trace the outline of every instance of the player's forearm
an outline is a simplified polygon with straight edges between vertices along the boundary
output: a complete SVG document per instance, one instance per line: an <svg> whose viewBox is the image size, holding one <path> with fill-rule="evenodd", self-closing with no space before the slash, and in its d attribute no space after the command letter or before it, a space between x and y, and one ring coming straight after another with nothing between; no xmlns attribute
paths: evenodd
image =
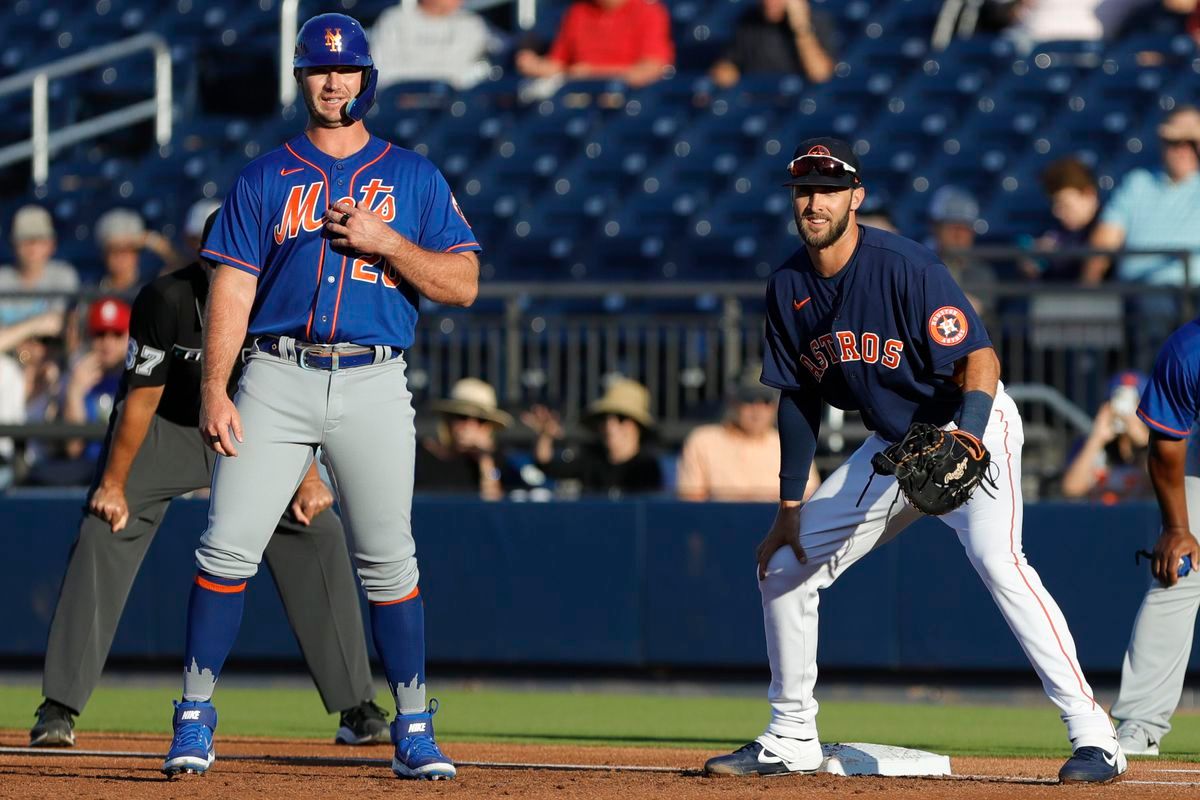
<svg viewBox="0 0 1200 800"><path fill-rule="evenodd" d="M229 379L238 357L247 332L249 312L254 298L255 278L239 270L221 265L213 279L206 308L202 360L202 393L206 395L215 392L226 393Z"/></svg>
<svg viewBox="0 0 1200 800"><path fill-rule="evenodd" d="M1158 500L1164 528L1179 527L1190 529L1187 511L1184 476L1187 445L1187 439L1173 440L1167 439L1156 434L1152 434L1148 466L1150 477Z"/></svg>
<svg viewBox="0 0 1200 800"><path fill-rule="evenodd" d="M145 439L165 387L140 387L132 389L117 410L117 417L101 483L124 489L133 462Z"/></svg>
<svg viewBox="0 0 1200 800"><path fill-rule="evenodd" d="M963 365L962 388L964 395L972 391L981 391L994 398L997 390L1000 374L1000 364L995 352L990 346L972 352L965 357Z"/></svg>
<svg viewBox="0 0 1200 800"><path fill-rule="evenodd" d="M803 501L815 454L820 422L820 401L804 396L797 392L785 392L780 399L777 421L780 440L781 459L780 476L780 494L781 506L798 506Z"/></svg>
<svg viewBox="0 0 1200 800"><path fill-rule="evenodd" d="M467 307L473 303L478 293L479 265L477 256L473 253L437 253L428 251L397 235L397 241L386 258L390 265L410 284L429 300L443 304Z"/></svg>

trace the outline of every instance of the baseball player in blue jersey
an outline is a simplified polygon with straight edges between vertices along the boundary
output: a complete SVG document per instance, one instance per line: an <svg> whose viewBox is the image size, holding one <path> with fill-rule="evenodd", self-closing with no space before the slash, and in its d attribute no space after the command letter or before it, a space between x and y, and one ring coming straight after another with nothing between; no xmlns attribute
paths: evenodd
<svg viewBox="0 0 1200 800"><path fill-rule="evenodd" d="M203 772L213 764L217 715L211 700L220 671L238 631L247 579L255 574L268 537L319 446L334 483L359 576L368 596L372 634L399 712L392 724L393 771L402 778L454 778L455 765L435 744L432 717L437 707L425 694L423 610L410 520L415 448L414 413L405 375L404 350L412 345L419 294L442 304L469 306L478 292L478 246L441 173L425 158L370 135L361 122L373 99L376 75L363 28L349 16L325 13L307 20L298 34L293 67L310 118L304 132L244 168L226 199L203 254L220 265L213 280L205 325L200 432L219 457L214 473L209 523L196 554L198 572L189 602L182 701L176 704L173 741L163 767L164 773ZM255 341L233 402L223 389L247 333Z"/></svg>
<svg viewBox="0 0 1200 800"><path fill-rule="evenodd" d="M1119 742L1128 754L1158 755L1161 739L1171 730L1170 719L1181 698L1200 600L1200 578L1193 574L1181 574L1181 559L1188 558L1192 566L1200 565L1200 546L1194 532L1200 528L1200 394L1200 319L1185 324L1168 339L1158 357L1136 413L1151 430L1149 471L1162 516L1162 530L1153 552L1152 567L1153 579L1137 615L1124 661L1119 695L1111 710L1118 723Z"/></svg>
<svg viewBox="0 0 1200 800"><path fill-rule="evenodd" d="M816 771L823 764L815 697L819 593L856 561L888 541L922 515L901 496L897 480L873 466L872 459L924 423L937 426L981 456L991 455L991 488L944 515L1063 716L1074 751L1059 773L1064 782L1107 782L1127 768L1110 721L1083 676L1065 619L1022 553L1021 447L1024 433L1017 409L999 382L999 363L980 319L935 253L907 239L856 223L856 210L866 197L859 162L851 148L839 139L823 138L802 142L789 166L795 218L804 246L774 272L768 282L763 382L783 391L777 420L781 443L780 504L775 522L758 549L758 570L772 680L768 693L773 716L764 734L731 754L711 758L704 767L709 774L767 774ZM802 505L802 498L819 431L823 401L842 409L859 411L873 435Z"/></svg>

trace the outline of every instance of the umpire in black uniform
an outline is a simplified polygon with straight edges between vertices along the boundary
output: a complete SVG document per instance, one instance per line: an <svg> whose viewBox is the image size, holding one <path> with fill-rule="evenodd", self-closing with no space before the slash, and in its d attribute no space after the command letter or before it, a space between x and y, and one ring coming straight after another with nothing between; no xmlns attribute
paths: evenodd
<svg viewBox="0 0 1200 800"><path fill-rule="evenodd" d="M131 586L171 499L210 485L216 457L198 435L203 310L213 269L202 260L153 281L141 290L133 305L126 368L77 539L73 546L49 635L43 679L43 700L31 733L31 746L73 746L73 718L82 711L99 679ZM314 459L264 554L291 624L327 711L341 711L337 742L349 744L390 741L385 712L373 703L374 692L358 597L340 519L329 509L334 497L318 475ZM217 212L208 218L203 238L207 238Z"/></svg>

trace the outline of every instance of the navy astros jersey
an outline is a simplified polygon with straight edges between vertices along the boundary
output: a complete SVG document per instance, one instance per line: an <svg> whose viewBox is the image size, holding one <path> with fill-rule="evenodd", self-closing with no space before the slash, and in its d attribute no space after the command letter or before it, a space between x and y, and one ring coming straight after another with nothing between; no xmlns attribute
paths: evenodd
<svg viewBox="0 0 1200 800"><path fill-rule="evenodd" d="M1170 336L1157 357L1152 374L1140 401L1137 414L1150 428L1167 438L1180 439L1189 436L1200 413L1200 318L1185 324Z"/></svg>
<svg viewBox="0 0 1200 800"><path fill-rule="evenodd" d="M973 351L990 346L990 340L976 312L935 253L909 239L861 225L859 243L848 264L829 279L816 272L803 246L770 277L766 295L767 312L762 383L784 390L817 395L834 407L860 412L866 426L891 442L900 440L913 421L944 425L955 416L962 402L961 388L952 380L954 362Z"/></svg>
<svg viewBox="0 0 1200 800"><path fill-rule="evenodd" d="M341 159L323 153L303 133L246 166L223 204L202 256L257 276L258 286L249 321L249 335L276 334L311 342L339 342L407 348L412 345L419 294L378 257L359 257L334 249L322 223L325 211L340 200L352 201L378 214L406 239L427 250L437 252L467 252L481 249L440 171L424 157L374 137L357 153Z"/></svg>

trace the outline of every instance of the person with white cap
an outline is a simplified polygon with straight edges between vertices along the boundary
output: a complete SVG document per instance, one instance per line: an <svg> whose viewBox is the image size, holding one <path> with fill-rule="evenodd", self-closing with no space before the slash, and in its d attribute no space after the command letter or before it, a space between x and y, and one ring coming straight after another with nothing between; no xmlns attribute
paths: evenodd
<svg viewBox="0 0 1200 800"><path fill-rule="evenodd" d="M102 215L95 224L95 236L102 254L105 273L99 284L100 290L107 294L120 297L131 302L143 284L140 265L140 255L143 250L148 250L161 260L165 272L182 265L179 256L166 238L159 233L147 229L141 215L131 209L115 208Z"/></svg>
<svg viewBox="0 0 1200 800"><path fill-rule="evenodd" d="M616 498L623 494L660 491L663 487L663 478L657 458L644 447L645 439L656 424L650 410L650 396L645 386L629 378L617 378L609 383L603 395L588 406L584 421L599 434L599 444L578 448L565 448L558 454L554 453L553 440L563 438L564 431L557 415L543 406L535 406L522 415L522 421L536 432L537 438L534 455L537 466L549 477L557 480L578 482L582 492L607 494Z"/></svg>
<svg viewBox="0 0 1200 800"><path fill-rule="evenodd" d="M73 293L78 290L79 279L74 267L64 261L53 258L57 241L51 215L44 207L30 204L20 208L12 219L10 236L16 263L0 267L0 295L21 292L54 292ZM0 301L0 327L7 327L42 316L31 335L55 335L62 324L62 312L65 308L65 300L50 298L31 298Z"/></svg>
<svg viewBox="0 0 1200 800"><path fill-rule="evenodd" d="M497 448L496 433L513 425L513 417L499 408L495 389L485 381L475 378L463 378L455 383L448 397L431 404L431 410L439 415L436 439L424 440L418 444L414 471L415 491L475 493L488 500L501 499L505 490L525 486L517 471L510 465Z"/></svg>
<svg viewBox="0 0 1200 800"><path fill-rule="evenodd" d="M946 185L937 190L931 199L928 211L931 236L929 247L939 255L957 282L965 288L967 296L978 313L984 313L988 306L979 296L978 289L985 289L995 282L995 273L988 265L970 257L954 252L967 250L975 244L976 226L980 219L980 208L978 202L970 192L956 186Z"/></svg>
<svg viewBox="0 0 1200 800"><path fill-rule="evenodd" d="M187 214L184 227L184 233L185 253L189 255L199 252L203 240L206 223L211 215L220 208L221 203L218 199L204 198L193 203ZM171 270L164 269L164 273Z"/></svg>

